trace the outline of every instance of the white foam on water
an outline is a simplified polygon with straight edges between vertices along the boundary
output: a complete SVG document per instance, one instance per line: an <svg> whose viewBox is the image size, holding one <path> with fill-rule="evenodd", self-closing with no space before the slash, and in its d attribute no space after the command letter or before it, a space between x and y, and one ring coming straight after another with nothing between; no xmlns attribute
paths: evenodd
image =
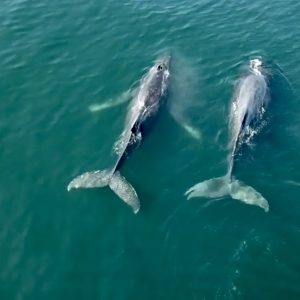
<svg viewBox="0 0 300 300"><path fill-rule="evenodd" d="M254 73L258 75L262 75L261 70L262 65L262 61L259 59L258 58L250 60L250 68Z"/></svg>

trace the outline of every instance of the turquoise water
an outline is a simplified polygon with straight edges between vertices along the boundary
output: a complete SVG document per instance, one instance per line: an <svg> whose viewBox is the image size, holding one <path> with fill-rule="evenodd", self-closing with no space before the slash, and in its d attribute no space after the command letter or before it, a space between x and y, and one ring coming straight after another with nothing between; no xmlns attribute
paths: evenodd
<svg viewBox="0 0 300 300"><path fill-rule="evenodd" d="M300 120L299 84L300 70L300 2L289 0L265 1L159 0L145 1L132 0L72 1L14 1L3 0L0 12L0 139L1 143L0 228L0 299L173 299L300 299L300 259L300 196ZM120 98L137 87L140 79L158 56L170 49L173 54L169 107L163 110L150 135L123 166L122 173L136 189L141 201L141 211L137 216L108 189L67 192L66 186L73 177L85 171L106 168L115 163L112 148L122 129L128 104L124 103L98 112L90 112L89 106ZM270 87L272 96L265 128L239 160L235 172L236 177L259 190L269 202L270 212L227 198L220 201L201 199L186 200L183 194L193 184L212 177L222 176L226 171L228 147L228 116L235 85L251 58L258 56L264 59L272 73ZM198 131L194 137L183 128L186 123Z"/></svg>

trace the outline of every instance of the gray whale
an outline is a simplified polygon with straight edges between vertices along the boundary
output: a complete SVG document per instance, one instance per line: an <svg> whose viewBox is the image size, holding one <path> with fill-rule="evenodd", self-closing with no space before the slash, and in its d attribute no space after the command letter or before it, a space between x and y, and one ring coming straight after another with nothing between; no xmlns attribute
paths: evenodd
<svg viewBox="0 0 300 300"><path fill-rule="evenodd" d="M115 164L111 169L105 170L98 170L84 173L74 178L69 184L67 190L82 188L97 188L109 186L114 193L132 208L134 213L138 212L140 208L140 202L136 192L132 185L120 174L120 170L124 162L128 155L134 148L140 144L146 132L146 125L158 112L168 87L170 62L171 57L167 55L158 60L141 81L137 94L132 101L127 114L123 132L115 145L115 149L117 153L118 158Z"/></svg>
<svg viewBox="0 0 300 300"><path fill-rule="evenodd" d="M269 205L266 199L257 191L253 187L249 186L234 178L233 173L236 156L242 145L246 144L258 131L260 124L263 120L264 113L270 98L269 93L266 76L262 66L262 61L259 59L254 59L250 61L248 75L240 80L234 100L231 107L230 122L230 132L231 136L230 145L231 150L228 157L228 170L225 176L211 179L198 183L187 190L185 194L188 199L196 197L215 198L221 198L227 196L251 205L259 206L267 212L269 209Z"/></svg>

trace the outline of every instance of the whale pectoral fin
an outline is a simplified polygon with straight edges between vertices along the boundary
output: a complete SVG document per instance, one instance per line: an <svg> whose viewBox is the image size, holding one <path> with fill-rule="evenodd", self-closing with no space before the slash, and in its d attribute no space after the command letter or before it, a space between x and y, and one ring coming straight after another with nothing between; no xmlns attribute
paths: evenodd
<svg viewBox="0 0 300 300"><path fill-rule="evenodd" d="M177 124L182 127L185 132L192 138L199 141L202 137L202 134L200 130L192 126L190 121L184 117L184 115L177 114L176 111L172 111L171 107L170 110L170 114L171 116Z"/></svg>
<svg viewBox="0 0 300 300"><path fill-rule="evenodd" d="M189 136L196 140L201 140L201 138L202 134L201 134L200 130L197 129L193 127L187 123L182 123L180 124Z"/></svg>
<svg viewBox="0 0 300 300"><path fill-rule="evenodd" d="M123 93L119 96L114 99L110 99L102 103L98 103L92 104L87 108L92 112L100 112L107 109L115 107L129 101L132 97L133 95L133 91L131 90L129 90Z"/></svg>

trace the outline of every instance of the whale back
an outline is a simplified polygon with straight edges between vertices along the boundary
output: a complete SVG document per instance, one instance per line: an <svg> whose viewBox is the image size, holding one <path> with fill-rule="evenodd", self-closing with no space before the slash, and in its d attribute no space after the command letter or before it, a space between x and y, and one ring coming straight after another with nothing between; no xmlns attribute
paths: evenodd
<svg viewBox="0 0 300 300"><path fill-rule="evenodd" d="M238 144L242 144L252 138L257 133L265 111L269 101L269 92L266 77L261 73L256 73L252 72L245 77L241 79L237 87L235 97L232 103L230 123L232 148L237 150Z"/></svg>

